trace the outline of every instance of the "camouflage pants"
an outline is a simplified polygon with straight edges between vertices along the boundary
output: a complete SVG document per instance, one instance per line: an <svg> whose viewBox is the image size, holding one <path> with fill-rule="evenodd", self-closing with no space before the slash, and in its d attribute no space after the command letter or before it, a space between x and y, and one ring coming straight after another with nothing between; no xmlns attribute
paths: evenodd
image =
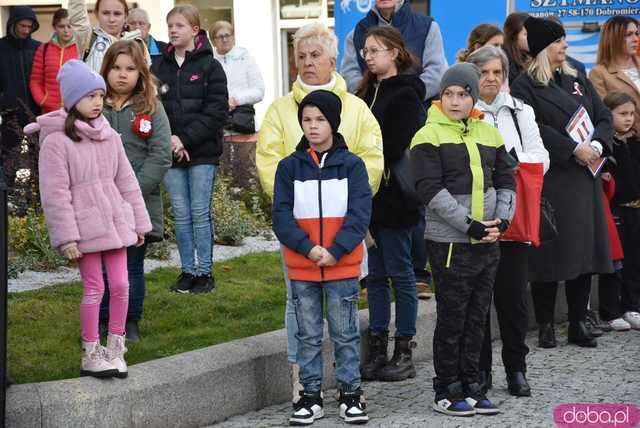
<svg viewBox="0 0 640 428"><path fill-rule="evenodd" d="M458 381L467 384L478 382L479 362L483 342L486 317L491 304L492 290L500 256L499 244L452 244L427 241L427 248L436 289L437 319L433 342L435 377L434 383L436 390Z"/></svg>

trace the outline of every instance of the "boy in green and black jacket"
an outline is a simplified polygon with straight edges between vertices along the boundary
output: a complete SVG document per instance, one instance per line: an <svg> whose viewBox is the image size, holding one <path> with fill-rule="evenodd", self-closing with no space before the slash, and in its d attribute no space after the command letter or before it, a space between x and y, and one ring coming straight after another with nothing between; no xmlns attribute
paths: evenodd
<svg viewBox="0 0 640 428"><path fill-rule="evenodd" d="M515 210L515 184L509 158L498 130L481 120L482 113L473 109L479 93L479 71L473 64L461 63L449 68L441 82L441 102L435 102L429 111L427 123L414 137L411 144L411 168L417 192L427 208L425 234L432 271L436 287L437 321L434 335L435 397L433 406L436 411L454 416L468 416L476 414L494 414L500 411L486 398L479 385L479 360L484 334L484 325L491 301L491 293L500 255L497 239L507 228Z"/></svg>

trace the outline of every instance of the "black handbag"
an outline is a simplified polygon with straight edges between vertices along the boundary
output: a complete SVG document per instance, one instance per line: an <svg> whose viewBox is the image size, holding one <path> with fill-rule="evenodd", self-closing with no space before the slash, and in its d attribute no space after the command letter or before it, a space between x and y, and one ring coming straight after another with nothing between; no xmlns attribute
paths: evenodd
<svg viewBox="0 0 640 428"><path fill-rule="evenodd" d="M229 116L225 128L229 130L244 134L252 134L256 132L255 125L255 108L251 105L241 105L236 107L233 111L229 112Z"/></svg>
<svg viewBox="0 0 640 428"><path fill-rule="evenodd" d="M409 150L406 150L401 158L398 160L389 164L389 172L390 174L398 184L401 192L407 202L410 202L420 204L420 199L416 191L410 172ZM387 175L386 170L384 175Z"/></svg>
<svg viewBox="0 0 640 428"><path fill-rule="evenodd" d="M541 197L541 203L540 226L539 230L540 236L540 244L544 243L549 242L555 239L558 235L555 214L555 210L549 201L545 197Z"/></svg>

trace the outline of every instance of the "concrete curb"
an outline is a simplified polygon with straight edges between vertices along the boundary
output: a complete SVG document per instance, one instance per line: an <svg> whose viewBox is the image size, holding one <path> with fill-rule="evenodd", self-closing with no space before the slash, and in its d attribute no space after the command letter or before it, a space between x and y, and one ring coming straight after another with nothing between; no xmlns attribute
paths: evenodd
<svg viewBox="0 0 640 428"><path fill-rule="evenodd" d="M286 330L279 330L260 335L131 366L127 380L82 378L11 386L7 391L6 426L11 427L154 427L200 427L222 421L229 417L291 400L286 348ZM432 358L432 342L436 319L435 299L419 304L416 341L418 345L414 352L415 361L423 361ZM335 387L332 348L326 330L323 344L325 389ZM363 353L366 353L366 331L368 324L368 310L362 310L359 314ZM558 322L566 319L566 304L564 292L560 289L556 306ZM492 327L494 338L497 332L494 312ZM392 333L394 316L392 311ZM531 319L529 326L535 326Z"/></svg>

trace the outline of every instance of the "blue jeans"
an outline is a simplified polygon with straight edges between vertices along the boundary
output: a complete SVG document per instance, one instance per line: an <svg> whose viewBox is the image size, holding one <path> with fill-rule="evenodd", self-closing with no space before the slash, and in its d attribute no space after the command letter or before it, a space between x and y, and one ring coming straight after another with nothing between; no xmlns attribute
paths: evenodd
<svg viewBox="0 0 640 428"><path fill-rule="evenodd" d="M127 320L135 321L139 321L142 316L146 285L145 286L144 267L144 262L146 251L146 243L140 247L131 246L127 248L127 264L129 287L129 298L128 305ZM110 298L107 274L103 267L103 275L105 286L103 297L100 307L99 319L105 323L109 318L109 300Z"/></svg>
<svg viewBox="0 0 640 428"><path fill-rule="evenodd" d="M416 283L411 254L412 233L413 228L398 229L386 228L371 229L372 235L376 242L376 246L369 248L369 274L367 278L367 284L370 321L369 328L372 334L380 334L388 332L391 312L391 299L389 279L395 290L396 306L396 336L405 337L413 337L416 333L416 324L418 301L416 293Z"/></svg>
<svg viewBox="0 0 640 428"><path fill-rule="evenodd" d="M292 298L298 325L298 349L297 356L300 367L300 382L306 392L316 392L321 390L323 369L322 356L322 343L324 324L323 320L324 294L326 294L327 317L330 337L333 343L336 366L336 380L339 388L344 391L354 391L360 387L360 339L358 317L359 280L355 278L345 280L322 282L291 281Z"/></svg>
<svg viewBox="0 0 640 428"><path fill-rule="evenodd" d="M195 275L210 275L212 268L213 233L214 228L211 207L216 169L215 165L197 165L185 168L172 168L165 174L164 185L168 192L175 223L175 234L183 272ZM196 268L196 254L198 263Z"/></svg>

